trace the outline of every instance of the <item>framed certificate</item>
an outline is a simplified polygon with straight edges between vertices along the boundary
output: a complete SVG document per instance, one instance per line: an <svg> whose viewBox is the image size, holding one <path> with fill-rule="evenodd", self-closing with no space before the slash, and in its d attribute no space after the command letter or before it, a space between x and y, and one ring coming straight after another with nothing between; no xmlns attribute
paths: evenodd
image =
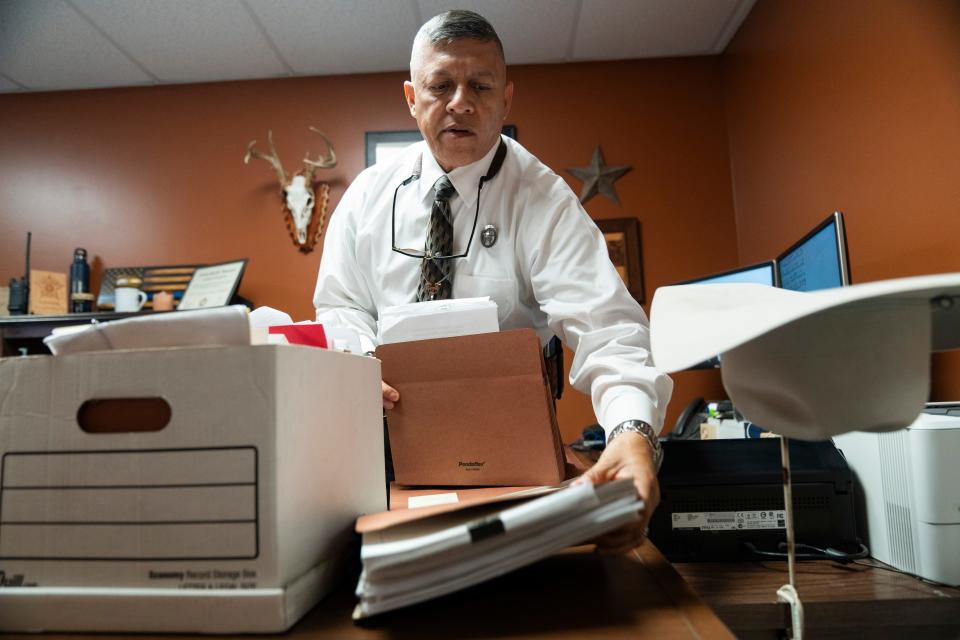
<svg viewBox="0 0 960 640"><path fill-rule="evenodd" d="M196 269L178 306L177 310L198 309L227 305L236 292L246 266L247 258L236 261L206 266Z"/></svg>

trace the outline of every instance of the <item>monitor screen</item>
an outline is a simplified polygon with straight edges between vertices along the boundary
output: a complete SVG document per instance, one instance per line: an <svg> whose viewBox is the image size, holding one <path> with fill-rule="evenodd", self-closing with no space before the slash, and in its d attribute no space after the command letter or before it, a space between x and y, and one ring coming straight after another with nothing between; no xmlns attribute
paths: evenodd
<svg viewBox="0 0 960 640"><path fill-rule="evenodd" d="M725 283L753 283L776 286L776 268L775 261L771 260L760 263L722 272L712 274L698 278L685 281L677 284L702 284Z"/></svg>
<svg viewBox="0 0 960 640"><path fill-rule="evenodd" d="M788 249L777 258L780 284L782 288L798 291L811 291L848 285L850 281L842 213L838 211L833 213L799 241Z"/></svg>
<svg viewBox="0 0 960 640"><path fill-rule="evenodd" d="M777 271L775 261L771 260L722 272L712 274L678 283L676 284L704 284L727 283L753 283L771 286L776 286ZM720 358L717 356L693 366L691 369L705 369L716 368L720 366Z"/></svg>

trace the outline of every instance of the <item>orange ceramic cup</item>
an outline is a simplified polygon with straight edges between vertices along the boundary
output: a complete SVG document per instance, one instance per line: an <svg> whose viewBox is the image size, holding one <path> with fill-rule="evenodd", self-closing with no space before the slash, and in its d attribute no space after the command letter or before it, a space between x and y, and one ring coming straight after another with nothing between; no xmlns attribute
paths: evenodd
<svg viewBox="0 0 960 640"><path fill-rule="evenodd" d="M173 309L173 294L164 291L154 293L152 301L153 309L155 311L169 311Z"/></svg>

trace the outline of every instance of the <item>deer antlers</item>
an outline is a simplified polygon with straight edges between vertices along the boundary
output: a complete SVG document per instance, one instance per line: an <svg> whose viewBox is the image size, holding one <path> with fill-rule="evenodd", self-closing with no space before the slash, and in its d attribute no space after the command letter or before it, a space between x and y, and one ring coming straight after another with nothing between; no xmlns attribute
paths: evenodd
<svg viewBox="0 0 960 640"><path fill-rule="evenodd" d="M270 163L276 172L282 188L287 184L287 178L272 139L272 129L268 133L268 139L272 155L268 156L254 148L256 140L251 141L248 145L244 158L244 163L249 164L251 157L261 159Z"/></svg>
<svg viewBox="0 0 960 640"><path fill-rule="evenodd" d="M289 180L280 160L272 139L272 129L268 133L268 138L271 154L267 155L255 148L256 139L248 143L243 163L248 164L251 158L266 160L273 167L282 186L286 185ZM337 165L337 159L333 147L329 139L319 130L312 126L308 128L322 137L327 147L328 153L326 157L321 155L315 160L311 160L308 153L303 160L304 172L308 174L308 180L312 182L313 176L317 169L331 168Z"/></svg>
<svg viewBox="0 0 960 640"><path fill-rule="evenodd" d="M310 168L311 177L317 169L334 167L337 163L337 159L330 140L320 131L312 126L308 128L322 137L326 144L329 153L327 157L319 156L317 160L309 160L309 153L303 160L305 169Z"/></svg>

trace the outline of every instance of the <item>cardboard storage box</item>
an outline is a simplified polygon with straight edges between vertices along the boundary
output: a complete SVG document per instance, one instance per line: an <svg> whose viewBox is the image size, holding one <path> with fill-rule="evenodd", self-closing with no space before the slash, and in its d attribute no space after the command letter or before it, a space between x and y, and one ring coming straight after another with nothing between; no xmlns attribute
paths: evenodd
<svg viewBox="0 0 960 640"><path fill-rule="evenodd" d="M386 509L379 362L372 358L307 347L267 345L154 349L0 359L0 630L34 631L276 632L285 630L322 597L334 581L357 515Z"/></svg>

